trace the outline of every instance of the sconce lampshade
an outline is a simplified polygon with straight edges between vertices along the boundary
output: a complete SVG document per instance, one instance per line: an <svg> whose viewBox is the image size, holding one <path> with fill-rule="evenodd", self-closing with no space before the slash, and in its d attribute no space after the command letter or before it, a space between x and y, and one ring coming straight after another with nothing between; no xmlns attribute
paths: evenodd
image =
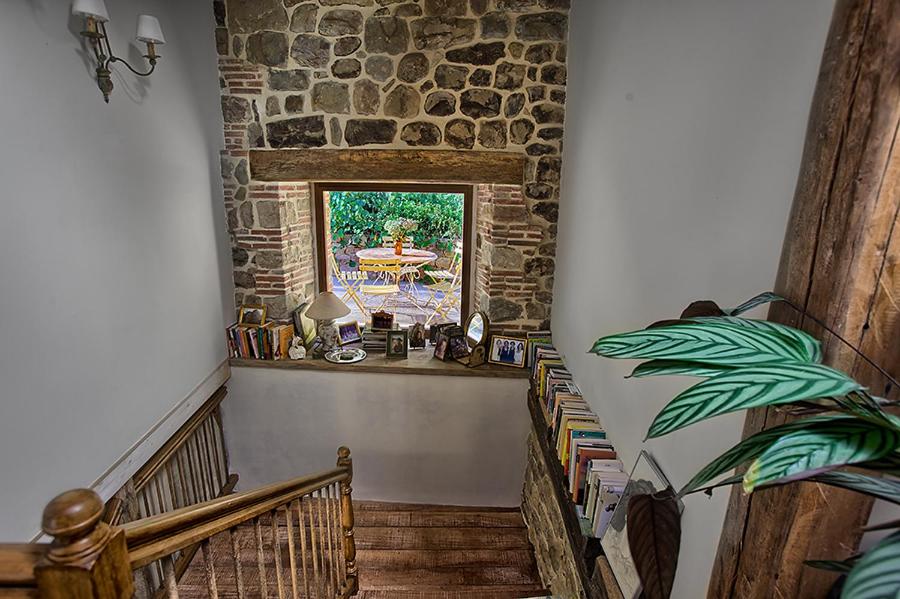
<svg viewBox="0 0 900 599"><path fill-rule="evenodd" d="M165 44L165 39L163 35L159 21L156 17L148 15L139 15L137 23L137 30L136 39L141 42L150 43L161 45Z"/></svg>
<svg viewBox="0 0 900 599"><path fill-rule="evenodd" d="M101 22L105 22L109 21L109 17L107 9L103 0L74 0L72 7L72 13L77 16L88 17L93 18Z"/></svg>
<svg viewBox="0 0 900 599"><path fill-rule="evenodd" d="M306 312L306 316L315 320L332 320L349 314L351 310L343 301L332 292L326 291L318 295Z"/></svg>

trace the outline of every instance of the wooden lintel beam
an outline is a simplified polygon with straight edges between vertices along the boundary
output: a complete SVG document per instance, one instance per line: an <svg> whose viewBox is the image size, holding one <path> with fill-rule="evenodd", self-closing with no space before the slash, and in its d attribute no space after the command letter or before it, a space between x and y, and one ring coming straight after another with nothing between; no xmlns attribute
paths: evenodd
<svg viewBox="0 0 900 599"><path fill-rule="evenodd" d="M520 153L461 150L376 149L348 150L308 149L283 149L279 150L250 150L251 178L258 181L393 181L502 184L522 185L523 181L526 156Z"/></svg>

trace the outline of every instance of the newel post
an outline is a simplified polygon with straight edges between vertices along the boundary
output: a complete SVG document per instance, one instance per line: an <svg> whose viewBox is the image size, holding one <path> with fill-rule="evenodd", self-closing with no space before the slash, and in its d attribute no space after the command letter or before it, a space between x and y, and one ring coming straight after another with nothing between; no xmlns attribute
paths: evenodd
<svg viewBox="0 0 900 599"><path fill-rule="evenodd" d="M340 485L341 493L341 503L344 557L346 564L347 588L344 593L345 597L354 596L358 591L359 585L356 561L356 549L353 529L354 525L354 518L351 493L352 489L351 485L353 471L351 453L348 447L339 447L338 452L337 467L347 469L347 478L341 481Z"/></svg>
<svg viewBox="0 0 900 599"><path fill-rule="evenodd" d="M63 493L52 500L44 509L42 520L42 531L53 538L50 549L35 569L40 596L44 599L50 598L103 599L125 599L133 596L133 577L123 530L110 528L106 523L101 522L104 506L102 500L94 491L87 489L78 489Z"/></svg>

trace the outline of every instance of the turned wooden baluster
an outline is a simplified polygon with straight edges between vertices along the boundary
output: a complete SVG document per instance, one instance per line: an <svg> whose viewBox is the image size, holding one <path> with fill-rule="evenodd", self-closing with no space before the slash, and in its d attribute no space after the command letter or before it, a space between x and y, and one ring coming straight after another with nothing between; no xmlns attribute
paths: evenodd
<svg viewBox="0 0 900 599"><path fill-rule="evenodd" d="M40 596L44 599L129 599L133 593L133 580L124 533L121 529L114 530L100 520L104 510L103 500L93 491L88 489L79 489L63 493L52 500L44 509L42 520L42 531L53 538L50 550L35 569Z"/></svg>
<svg viewBox="0 0 900 599"><path fill-rule="evenodd" d="M350 449L342 446L338 450L337 468L346 468L347 478L340 483L343 539L344 556L346 568L347 587L344 591L343 596L347 597L355 595L359 589L358 574L356 563L356 551L353 527L354 523L352 500L352 459Z"/></svg>

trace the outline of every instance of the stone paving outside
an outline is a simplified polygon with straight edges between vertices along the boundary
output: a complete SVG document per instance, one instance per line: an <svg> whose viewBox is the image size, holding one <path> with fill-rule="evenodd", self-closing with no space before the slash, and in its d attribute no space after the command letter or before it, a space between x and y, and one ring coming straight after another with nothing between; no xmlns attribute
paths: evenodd
<svg viewBox="0 0 900 599"><path fill-rule="evenodd" d="M418 281L413 285L402 281L400 285L403 293L389 299L385 310L395 314L395 322L402 327L407 327L417 322L425 323L434 311L435 301L425 302L431 298L431 292L423 282ZM370 320L369 316L370 312L379 306L383 298L370 296L366 297L360 294L361 298L370 309L369 313L363 314L359 307L349 296L344 301L351 310L350 314L340 319L339 322L348 322L355 318L361 326ZM340 297L344 296L345 290L338 280L332 277L332 291ZM460 318L459 308L455 307L450 311L450 320L459 322ZM449 321L438 314L430 323L437 323ZM438 303L443 299L443 294L439 292L435 295ZM461 292L456 291L457 301ZM412 299L418 297L416 301Z"/></svg>

